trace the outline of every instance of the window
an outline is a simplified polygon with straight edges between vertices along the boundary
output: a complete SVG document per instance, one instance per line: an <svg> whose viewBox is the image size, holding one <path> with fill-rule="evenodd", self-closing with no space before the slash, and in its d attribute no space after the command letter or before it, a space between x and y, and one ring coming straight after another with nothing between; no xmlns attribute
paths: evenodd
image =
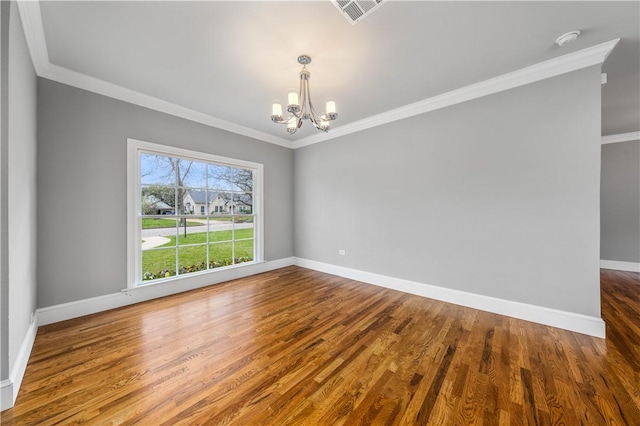
<svg viewBox="0 0 640 426"><path fill-rule="evenodd" d="M210 273L220 268L236 267L262 261L261 206L262 165L254 163L129 139L129 207L128 231L129 245L129 287L183 278L200 273Z"/></svg>

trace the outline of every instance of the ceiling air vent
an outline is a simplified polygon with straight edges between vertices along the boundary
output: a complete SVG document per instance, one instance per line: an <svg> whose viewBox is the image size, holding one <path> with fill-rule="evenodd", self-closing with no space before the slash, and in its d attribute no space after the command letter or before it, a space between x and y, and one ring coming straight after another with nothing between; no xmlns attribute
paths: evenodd
<svg viewBox="0 0 640 426"><path fill-rule="evenodd" d="M386 0L332 0L331 2L338 8L351 24L355 24L378 9Z"/></svg>

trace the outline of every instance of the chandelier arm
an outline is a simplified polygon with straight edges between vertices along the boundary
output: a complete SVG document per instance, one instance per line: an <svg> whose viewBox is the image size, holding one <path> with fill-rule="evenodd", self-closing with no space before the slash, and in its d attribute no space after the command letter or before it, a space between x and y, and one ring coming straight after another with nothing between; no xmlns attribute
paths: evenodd
<svg viewBox="0 0 640 426"><path fill-rule="evenodd" d="M305 93L308 98L309 109L308 116L309 119L316 129L321 130L323 130L322 129L318 121L317 114L313 105L311 98L308 79L304 81L304 85Z"/></svg>
<svg viewBox="0 0 640 426"><path fill-rule="evenodd" d="M317 129L326 133L327 131L328 133L328 128L325 127L321 125L319 120L317 116L310 115L309 118L309 119L316 129Z"/></svg>
<svg viewBox="0 0 640 426"><path fill-rule="evenodd" d="M318 121L323 118L316 111L313 105L311 98L308 80L306 82L306 91L309 99L308 103L309 103L310 112L309 110L310 116L311 117L313 117L314 121Z"/></svg>
<svg viewBox="0 0 640 426"><path fill-rule="evenodd" d="M307 83L307 90L309 99L310 115L310 120L317 129L328 133L328 129L327 125L322 126L321 121L328 121L325 114L318 114L315 109L311 100L311 97L308 85L308 80Z"/></svg>
<svg viewBox="0 0 640 426"><path fill-rule="evenodd" d="M279 124L288 124L292 121L300 119L295 114L291 113L286 119L283 119L279 121L274 121L274 123Z"/></svg>
<svg viewBox="0 0 640 426"><path fill-rule="evenodd" d="M303 119L305 114L306 114L306 109L307 99L308 97L306 84L308 80L305 80L301 75L299 87L299 94L300 110L298 118Z"/></svg>

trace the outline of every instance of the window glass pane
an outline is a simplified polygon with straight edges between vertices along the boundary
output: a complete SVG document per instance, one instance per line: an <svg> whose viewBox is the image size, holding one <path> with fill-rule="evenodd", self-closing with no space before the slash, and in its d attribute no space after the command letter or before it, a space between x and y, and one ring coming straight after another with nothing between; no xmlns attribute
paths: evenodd
<svg viewBox="0 0 640 426"><path fill-rule="evenodd" d="M193 161L182 160L181 166L182 180L179 184L185 187L196 188L207 188L207 164Z"/></svg>
<svg viewBox="0 0 640 426"><path fill-rule="evenodd" d="M178 235L178 245L183 246L197 244L203 244L207 242L207 223L206 219L192 218L182 218L179 220Z"/></svg>
<svg viewBox="0 0 640 426"><path fill-rule="evenodd" d="M202 245L188 246L178 248L178 258L179 274L186 274L206 270L207 268L207 244Z"/></svg>
<svg viewBox="0 0 640 426"><path fill-rule="evenodd" d="M224 195L218 191L209 190L209 214L218 216L226 214L226 209L227 201L224 197Z"/></svg>
<svg viewBox="0 0 640 426"><path fill-rule="evenodd" d="M141 215L171 215L175 214L175 188L161 185L146 185L141 187Z"/></svg>
<svg viewBox="0 0 640 426"><path fill-rule="evenodd" d="M209 244L209 268L211 269L225 266L229 266L233 264L233 243L229 242L219 243Z"/></svg>
<svg viewBox="0 0 640 426"><path fill-rule="evenodd" d="M152 242L155 246L159 246L161 242L165 245L168 243L167 238L175 237L176 234L176 226L179 222L175 217L169 216L159 218L157 217L143 217L141 220L141 235L143 240L148 241L147 248ZM145 249L145 245L143 243L143 249ZM175 239L172 245L175 245Z"/></svg>
<svg viewBox="0 0 640 426"><path fill-rule="evenodd" d="M176 163L175 159L165 156L146 153L141 153L140 160L140 180L141 184L175 186L176 184Z"/></svg>
<svg viewBox="0 0 640 426"><path fill-rule="evenodd" d="M222 214L226 215L233 214L234 207L233 198L233 193L228 191L218 191L210 190L209 194L211 199L211 205L215 213Z"/></svg>
<svg viewBox="0 0 640 426"><path fill-rule="evenodd" d="M181 210L181 214L207 215L207 212L211 203L211 194L208 193L206 189L196 189L178 188L178 195L180 200Z"/></svg>
<svg viewBox="0 0 640 426"><path fill-rule="evenodd" d="M209 188L215 190L225 190L249 192L253 192L253 172L250 170L240 168L216 165L209 166Z"/></svg>
<svg viewBox="0 0 640 426"><path fill-rule="evenodd" d="M254 216L245 216L241 215L239 216L234 216L234 240L253 238L254 236Z"/></svg>
<svg viewBox="0 0 640 426"><path fill-rule="evenodd" d="M209 222L209 242L213 242L230 241L233 239L233 217L224 215L215 215L210 217Z"/></svg>
<svg viewBox="0 0 640 426"><path fill-rule="evenodd" d="M145 281L176 276L176 248L160 248L156 249L142 250L142 280Z"/></svg>
<svg viewBox="0 0 640 426"><path fill-rule="evenodd" d="M234 246L234 252L235 258L234 263L241 263L253 261L254 257L254 240L252 239L250 240L245 240L235 241Z"/></svg>
<svg viewBox="0 0 640 426"><path fill-rule="evenodd" d="M146 250L157 247L174 247L176 244L175 240L176 232L176 226L180 220L172 216L158 218L154 217L144 217L140 218L141 224L142 250Z"/></svg>
<svg viewBox="0 0 640 426"><path fill-rule="evenodd" d="M172 157L167 157L168 163L170 164L170 168L175 175L177 180L176 183L177 186L184 186L184 182L189 178L194 162L195 161L180 158Z"/></svg>
<svg viewBox="0 0 640 426"><path fill-rule="evenodd" d="M253 214L253 193L234 193L234 200L237 207L237 214Z"/></svg>

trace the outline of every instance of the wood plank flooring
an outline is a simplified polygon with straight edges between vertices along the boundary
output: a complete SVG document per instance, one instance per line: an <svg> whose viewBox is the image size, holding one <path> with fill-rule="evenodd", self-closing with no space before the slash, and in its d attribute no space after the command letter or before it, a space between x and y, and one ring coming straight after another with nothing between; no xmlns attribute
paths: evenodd
<svg viewBox="0 0 640 426"><path fill-rule="evenodd" d="M640 274L602 270L602 306L608 337L604 340L373 286L297 267L289 267L256 276L39 328L16 407L2 413L2 425L101 424L138 425L359 425L363 424L504 425L581 425L640 425Z"/></svg>

